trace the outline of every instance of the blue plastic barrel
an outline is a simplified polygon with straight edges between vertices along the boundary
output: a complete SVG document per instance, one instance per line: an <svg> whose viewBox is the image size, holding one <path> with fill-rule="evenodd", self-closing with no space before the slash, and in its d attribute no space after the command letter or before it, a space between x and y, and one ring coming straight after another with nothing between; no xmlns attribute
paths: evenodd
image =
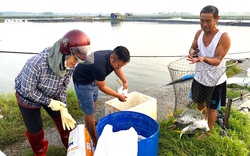
<svg viewBox="0 0 250 156"><path fill-rule="evenodd" d="M99 120L97 125L96 128L98 136L100 136L104 128L107 124L109 124L113 126L113 131L116 132L122 130L127 130L132 127L135 129L138 134L143 136L147 138L146 139L138 141L138 156L157 156L158 154L158 150L159 130L159 125L154 119L147 115L141 113L129 111L120 111L105 116Z"/></svg>

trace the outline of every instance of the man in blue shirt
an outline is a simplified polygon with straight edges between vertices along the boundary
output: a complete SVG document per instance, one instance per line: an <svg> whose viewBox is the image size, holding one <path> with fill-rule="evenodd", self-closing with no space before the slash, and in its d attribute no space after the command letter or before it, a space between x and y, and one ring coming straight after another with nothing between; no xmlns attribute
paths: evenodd
<svg viewBox="0 0 250 156"><path fill-rule="evenodd" d="M107 86L106 85L106 78L110 73L114 71L116 75L120 78L123 83L123 89L128 89L128 82L121 68L126 65L130 60L130 54L127 48L122 46L118 46L113 50L107 50L97 51L93 53L95 58L94 64L89 65L83 64L78 64L74 72L73 76L73 80L76 93L80 105L82 109L85 114L85 124L90 134L94 144L96 146L98 137L96 131L94 114L97 100L98 98L98 88L103 92L108 95L116 97L121 101L124 102L126 101L126 96L122 94L118 93Z"/></svg>

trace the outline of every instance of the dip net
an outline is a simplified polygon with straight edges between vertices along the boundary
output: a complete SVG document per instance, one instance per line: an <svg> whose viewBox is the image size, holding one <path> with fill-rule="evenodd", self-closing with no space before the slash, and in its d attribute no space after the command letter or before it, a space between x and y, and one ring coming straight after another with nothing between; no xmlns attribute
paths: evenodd
<svg viewBox="0 0 250 156"><path fill-rule="evenodd" d="M212 97L212 93L214 88L219 81L222 76L225 76L226 68L230 66L234 65L238 62L237 61L229 59L224 59L226 64L223 68L223 66L220 67L214 66L209 65L204 62L198 62L194 64L190 64L190 60L189 62L185 56L185 58L181 58L175 61L170 63L168 66L168 68L172 82L167 85L172 85L175 97L175 112L179 106L179 108L181 108L189 106L195 103L202 102L198 99L205 99L206 103L210 101ZM196 83L193 83L194 79L194 75L197 81L202 84L202 87ZM192 90L191 92L191 88L192 86ZM199 96L194 96L197 95Z"/></svg>

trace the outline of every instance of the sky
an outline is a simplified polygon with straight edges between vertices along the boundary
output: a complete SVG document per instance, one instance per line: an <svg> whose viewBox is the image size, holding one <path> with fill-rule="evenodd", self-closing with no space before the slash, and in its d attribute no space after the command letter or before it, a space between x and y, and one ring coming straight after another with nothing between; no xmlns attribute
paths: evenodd
<svg viewBox="0 0 250 156"><path fill-rule="evenodd" d="M124 13L128 12L137 13L148 13L171 12L189 12L198 15L200 11L204 6L209 5L214 5L219 9L220 13L229 12L238 12L236 13L248 12L250 11L249 6L247 0L186 0L0 0L0 12L3 11L40 12L47 12L70 13L108 13L115 12Z"/></svg>

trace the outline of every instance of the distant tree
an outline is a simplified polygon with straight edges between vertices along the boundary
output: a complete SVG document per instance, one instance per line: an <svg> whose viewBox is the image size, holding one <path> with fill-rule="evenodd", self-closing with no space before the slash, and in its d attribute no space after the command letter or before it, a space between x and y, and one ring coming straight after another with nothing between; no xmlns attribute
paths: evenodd
<svg viewBox="0 0 250 156"><path fill-rule="evenodd" d="M54 15L54 13L52 12L45 12L41 14L45 15Z"/></svg>

